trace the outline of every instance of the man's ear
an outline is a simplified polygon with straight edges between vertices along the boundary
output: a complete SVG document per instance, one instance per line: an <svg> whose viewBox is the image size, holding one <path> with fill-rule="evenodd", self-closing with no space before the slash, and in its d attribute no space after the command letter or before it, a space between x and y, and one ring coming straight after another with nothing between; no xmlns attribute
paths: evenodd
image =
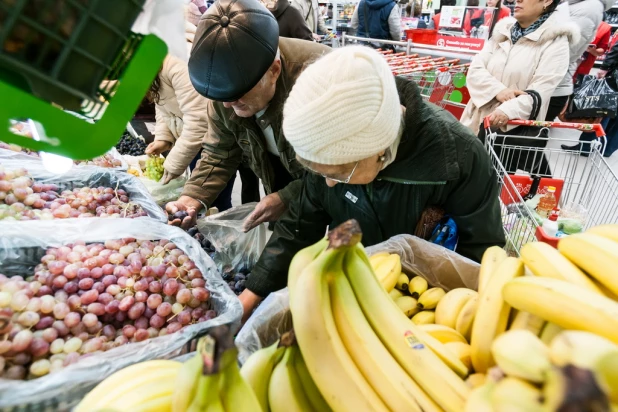
<svg viewBox="0 0 618 412"><path fill-rule="evenodd" d="M273 77L274 81L276 81L281 73L281 67L282 69L281 62L278 58L278 60L275 60L269 69Z"/></svg>

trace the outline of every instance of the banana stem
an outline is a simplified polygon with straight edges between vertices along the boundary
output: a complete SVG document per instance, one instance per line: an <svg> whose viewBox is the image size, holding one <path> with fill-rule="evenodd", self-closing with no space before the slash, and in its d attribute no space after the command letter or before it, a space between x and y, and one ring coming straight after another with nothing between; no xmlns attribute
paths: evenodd
<svg viewBox="0 0 618 412"><path fill-rule="evenodd" d="M231 331L228 325L221 325L210 330L198 343L197 352L202 360L203 364L202 375L211 375L219 372L224 366L223 355L227 352L232 350L237 352Z"/></svg>
<svg viewBox="0 0 618 412"><path fill-rule="evenodd" d="M296 346L297 344L296 337L295 333L293 329L292 329L282 335L280 339L278 347L286 347Z"/></svg>
<svg viewBox="0 0 618 412"><path fill-rule="evenodd" d="M362 232L359 223L354 219L350 219L329 232L327 236L329 243L328 249L332 249L349 248L354 246L360 242L362 237Z"/></svg>

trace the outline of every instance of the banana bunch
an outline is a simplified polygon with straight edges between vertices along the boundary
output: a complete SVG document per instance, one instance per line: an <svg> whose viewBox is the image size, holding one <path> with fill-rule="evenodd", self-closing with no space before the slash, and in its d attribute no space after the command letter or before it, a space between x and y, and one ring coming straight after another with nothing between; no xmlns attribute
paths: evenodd
<svg viewBox="0 0 618 412"><path fill-rule="evenodd" d="M462 411L471 388L463 381L469 370L458 357L441 342L412 322L399 306L390 297L386 287L380 281L360 244L361 233L357 221L348 221L330 232L327 239L301 251L294 257L289 272L290 307L294 323L296 337L304 363L319 393L333 411L365 410L377 411L398 410L421 411ZM290 353L289 363L301 358L298 353ZM291 408L289 399L285 406Z"/></svg>
<svg viewBox="0 0 618 412"><path fill-rule="evenodd" d="M402 268L400 256L397 254L390 254L387 252L381 252L371 256L369 260L374 271L380 283L387 292L391 292L396 286L399 286L399 281L402 276L407 279L406 275L402 273Z"/></svg>

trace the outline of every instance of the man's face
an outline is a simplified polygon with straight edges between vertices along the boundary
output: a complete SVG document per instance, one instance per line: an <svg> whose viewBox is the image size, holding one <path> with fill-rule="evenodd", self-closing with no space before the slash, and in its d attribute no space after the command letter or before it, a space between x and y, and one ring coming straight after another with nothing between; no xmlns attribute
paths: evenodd
<svg viewBox="0 0 618 412"><path fill-rule="evenodd" d="M256 86L238 100L231 102L223 102L224 108L232 108L237 116L244 118L248 118L254 116L260 111L265 109L274 96L276 89L276 83L281 71L281 64L280 60L276 60L271 66L263 77Z"/></svg>

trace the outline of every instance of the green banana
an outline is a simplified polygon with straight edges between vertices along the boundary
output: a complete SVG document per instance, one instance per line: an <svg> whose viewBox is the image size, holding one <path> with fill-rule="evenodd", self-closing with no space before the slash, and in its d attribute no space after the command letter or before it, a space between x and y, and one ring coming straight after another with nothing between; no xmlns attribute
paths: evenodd
<svg viewBox="0 0 618 412"><path fill-rule="evenodd" d="M279 347L279 339L273 345L259 350L253 353L245 362L240 370L240 374L252 389L256 396L264 412L269 411L268 393L269 382L274 368L281 359L285 350L285 347Z"/></svg>
<svg viewBox="0 0 618 412"><path fill-rule="evenodd" d="M196 395L199 378L201 375L203 366L203 362L200 355L197 354L182 365L181 369L176 379L175 389L172 398L172 412L183 412L187 410L192 400Z"/></svg>
<svg viewBox="0 0 618 412"><path fill-rule="evenodd" d="M271 377L269 389L269 404L273 412L310 412L315 411L304 391L299 377L294 368L299 352L298 346L294 345L286 348L282 360L278 363L273 372Z"/></svg>
<svg viewBox="0 0 618 412"><path fill-rule="evenodd" d="M250 386L241 376L237 361L238 351L236 347L232 347L224 352L221 358L221 369L220 396L225 411L253 412L254 411L258 412L262 410L260 403L258 399Z"/></svg>

